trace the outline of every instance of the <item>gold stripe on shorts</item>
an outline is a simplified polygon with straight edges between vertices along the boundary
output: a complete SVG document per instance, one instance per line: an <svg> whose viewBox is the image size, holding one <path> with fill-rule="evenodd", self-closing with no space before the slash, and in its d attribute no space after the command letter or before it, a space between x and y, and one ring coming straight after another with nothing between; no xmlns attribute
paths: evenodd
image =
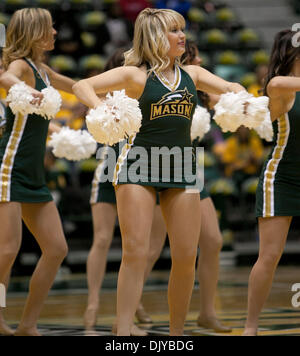
<svg viewBox="0 0 300 356"><path fill-rule="evenodd" d="M10 201L10 196L11 176L16 154L18 149L21 137L22 137L27 118L28 117L23 115L19 113L15 116L14 126L8 143L6 149L3 159L0 172L0 182L1 180L0 189L0 202L6 202Z"/></svg>
<svg viewBox="0 0 300 356"><path fill-rule="evenodd" d="M134 135L135 136L130 136L127 143L123 146L122 151L118 158L115 168L114 172L113 185L114 186L116 186L117 185L120 172L125 160L126 160L130 150L134 142L136 136Z"/></svg>
<svg viewBox="0 0 300 356"><path fill-rule="evenodd" d="M277 143L273 153L272 157L267 165L266 170L264 176L264 184L263 188L264 196L263 217L270 217L274 216L274 186L275 176L277 172L278 166L283 156L284 151L286 147L289 135L289 121L287 113L278 119L278 128Z"/></svg>

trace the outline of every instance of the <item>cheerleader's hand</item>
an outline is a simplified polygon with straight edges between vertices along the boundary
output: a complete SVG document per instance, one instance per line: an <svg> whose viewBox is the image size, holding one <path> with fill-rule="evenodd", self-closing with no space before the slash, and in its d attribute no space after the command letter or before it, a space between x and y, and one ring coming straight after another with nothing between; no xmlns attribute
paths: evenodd
<svg viewBox="0 0 300 356"><path fill-rule="evenodd" d="M247 110L249 105L251 104L248 102L246 102L243 104L244 108L243 114L246 115L248 114Z"/></svg>
<svg viewBox="0 0 300 356"><path fill-rule="evenodd" d="M44 97L44 95L40 92L32 88L30 88L30 94L31 94L33 98L30 102L30 104L37 106L41 106L40 105Z"/></svg>

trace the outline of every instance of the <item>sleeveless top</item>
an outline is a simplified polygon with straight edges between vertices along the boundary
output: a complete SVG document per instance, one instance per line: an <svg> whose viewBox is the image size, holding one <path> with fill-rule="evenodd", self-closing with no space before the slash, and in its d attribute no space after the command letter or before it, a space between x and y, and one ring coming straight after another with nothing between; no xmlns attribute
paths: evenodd
<svg viewBox="0 0 300 356"><path fill-rule="evenodd" d="M14 115L9 107L6 110L6 126L5 131L0 141L0 202L7 202L11 201L22 202L42 202L51 201L52 197L46 185L44 163L44 158L49 124L49 120L46 120L41 116L35 114L25 115L20 114ZM24 59L31 67L33 71L35 79L35 89L40 91L48 86L44 81L35 67L29 60Z"/></svg>
<svg viewBox="0 0 300 356"><path fill-rule="evenodd" d="M197 103L197 92L194 83L189 75L182 69L178 65L175 68L175 78L174 85L170 86L162 77L156 74L151 74L147 81L142 95L139 100L140 107L142 112L142 125L140 131L136 136L134 143L135 145L147 148L154 146L160 147L165 146L170 148L176 146L183 148L191 146L190 130L193 116Z"/></svg>
<svg viewBox="0 0 300 356"><path fill-rule="evenodd" d="M300 216L300 158L299 154L300 148L300 122L299 118L300 110L300 91L296 95L295 102L291 110L273 122L274 136L274 144L270 153L263 167L259 182L257 193L257 205L256 203L257 216L271 217L272 216Z"/></svg>
<svg viewBox="0 0 300 356"><path fill-rule="evenodd" d="M185 162L183 152L190 151L192 156L193 149L190 135L192 120L197 103L197 93L195 85L189 74L178 66L175 66L175 79L172 86L160 75L152 73L147 79L143 93L139 100L139 104L142 114L142 124L139 132L134 136L130 137L127 143L122 149L117 162L114 177L114 185L130 183L170 188L182 187L187 185L190 177L186 180L182 173ZM162 162L164 156L170 158L170 151L172 150L169 175L171 180L167 182L164 170L165 166ZM135 179L130 179L129 174L134 170L137 163L141 166L138 170L138 175L142 178L139 180ZM147 156L139 159L131 157L139 153L141 148L147 151ZM190 163L195 167L195 160L194 156ZM166 153L159 151L162 148L167 148Z"/></svg>

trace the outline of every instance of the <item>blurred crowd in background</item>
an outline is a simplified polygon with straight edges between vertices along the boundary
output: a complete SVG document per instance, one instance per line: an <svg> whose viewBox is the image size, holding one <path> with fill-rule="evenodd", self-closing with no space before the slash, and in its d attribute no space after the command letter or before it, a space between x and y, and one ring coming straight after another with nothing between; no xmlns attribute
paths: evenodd
<svg viewBox="0 0 300 356"><path fill-rule="evenodd" d="M170 8L180 12L185 18L187 23L186 32L187 38L197 44L202 61L202 66L227 80L240 82L252 95L259 96L267 69L269 54L265 48L263 36L254 29L245 27L233 9L226 5L226 0L55 0L0 0L0 23L7 24L11 15L16 9L29 6L45 7L51 10L57 32L56 48L47 58L48 63L57 71L77 79L93 76L102 72L107 60L117 49L130 47L135 19L140 11L147 7ZM254 132L242 127L235 133L224 133L212 121L212 129L199 144L205 148L205 184L213 199L219 214L221 227L224 237L224 247L231 245L235 231L255 230L256 221L254 214L255 191L262 164L270 150L270 143L261 140ZM48 148L45 160L48 184L55 198L62 216L67 237L73 238L74 248L87 248L92 241L92 229L89 201L91 183L97 163L96 157L76 163L55 158ZM78 102L75 96L62 92L63 105L55 120L61 125L66 125L73 129L84 129L87 108ZM300 1L294 0L290 2L294 7L295 12L300 13ZM0 88L0 97L4 100L6 93ZM3 106L0 104L0 117Z"/></svg>

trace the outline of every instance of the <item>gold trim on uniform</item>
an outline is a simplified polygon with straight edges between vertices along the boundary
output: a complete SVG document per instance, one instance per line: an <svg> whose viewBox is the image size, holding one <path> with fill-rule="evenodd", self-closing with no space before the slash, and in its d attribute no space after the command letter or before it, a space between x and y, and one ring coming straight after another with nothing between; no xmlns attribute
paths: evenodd
<svg viewBox="0 0 300 356"><path fill-rule="evenodd" d="M158 73L155 72L155 73L158 78L162 83L163 85L169 89L169 90L174 91L176 90L178 86L181 81L181 74L180 69L178 65L176 65L175 70L175 83L173 83L173 85L170 85L171 83L168 81Z"/></svg>
<svg viewBox="0 0 300 356"><path fill-rule="evenodd" d="M107 162L103 159L98 165L95 171L94 177L92 183L92 188L91 193L90 204L96 204L97 202L99 191L99 185L101 181L101 176L105 166L105 162ZM104 155L105 157L108 151L109 147L110 146L106 146L106 147Z"/></svg>
<svg viewBox="0 0 300 356"><path fill-rule="evenodd" d="M278 128L277 143L274 149L272 157L267 165L266 170L264 174L263 193L264 196L263 201L263 217L274 217L274 184L278 166L283 156L283 154L287 144L290 130L289 123L289 118L287 113L278 119Z"/></svg>
<svg viewBox="0 0 300 356"><path fill-rule="evenodd" d="M114 188L118 183L118 180L120 172L125 160L127 159L129 152L134 142L136 135L132 135L134 136L130 136L127 143L123 146L122 151L117 160L114 172L113 184Z"/></svg>
<svg viewBox="0 0 300 356"><path fill-rule="evenodd" d="M27 120L27 116L24 116L19 113L15 116L14 126L2 161L0 173L0 202L9 202L10 200L11 175L14 163L14 161L19 145L21 138L23 134L25 125Z"/></svg>

